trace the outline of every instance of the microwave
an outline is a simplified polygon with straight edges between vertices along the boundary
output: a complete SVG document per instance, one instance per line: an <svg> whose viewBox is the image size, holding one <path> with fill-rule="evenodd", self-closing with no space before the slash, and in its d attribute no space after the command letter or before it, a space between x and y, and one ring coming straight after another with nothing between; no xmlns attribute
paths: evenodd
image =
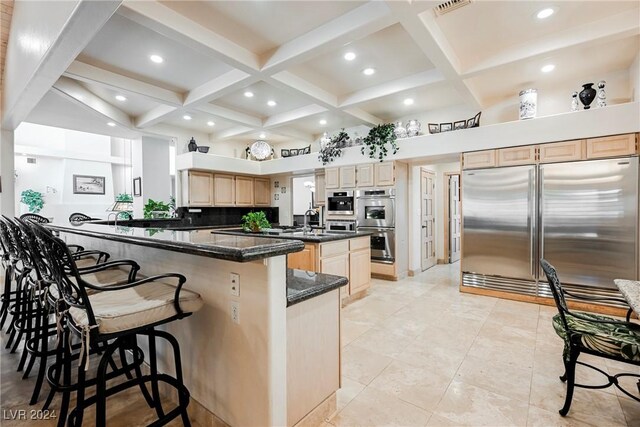
<svg viewBox="0 0 640 427"><path fill-rule="evenodd" d="M326 220L325 227L326 231L354 232L356 232L356 220Z"/></svg>
<svg viewBox="0 0 640 427"><path fill-rule="evenodd" d="M338 191L334 192L328 192L326 207L328 215L354 215L355 207L355 199L353 191Z"/></svg>

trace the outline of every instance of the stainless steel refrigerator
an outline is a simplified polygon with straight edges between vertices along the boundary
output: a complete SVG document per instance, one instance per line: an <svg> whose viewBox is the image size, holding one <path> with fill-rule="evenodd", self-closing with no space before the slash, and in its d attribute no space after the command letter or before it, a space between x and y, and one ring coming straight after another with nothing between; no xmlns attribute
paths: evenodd
<svg viewBox="0 0 640 427"><path fill-rule="evenodd" d="M462 261L463 281L464 285L542 296L550 296L545 277L539 266L539 259L544 258L557 268L561 281L573 290L586 295L608 295L617 293L613 278L638 279L638 156L623 158L471 170L463 171L463 256Z"/></svg>

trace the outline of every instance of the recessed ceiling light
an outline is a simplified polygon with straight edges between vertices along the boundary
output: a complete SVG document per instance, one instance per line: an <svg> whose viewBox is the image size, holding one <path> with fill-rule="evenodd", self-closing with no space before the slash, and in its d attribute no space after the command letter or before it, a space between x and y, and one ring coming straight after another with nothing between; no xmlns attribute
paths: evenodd
<svg viewBox="0 0 640 427"><path fill-rule="evenodd" d="M189 115L184 115L183 118L185 120L192 120L192 117Z"/></svg>
<svg viewBox="0 0 640 427"><path fill-rule="evenodd" d="M540 10L536 15L538 19L545 19L549 17L555 13L553 12L555 12L553 8L547 8Z"/></svg>
<svg viewBox="0 0 640 427"><path fill-rule="evenodd" d="M369 76L374 74L375 73L375 69L373 68L366 68L362 71L365 75Z"/></svg>
<svg viewBox="0 0 640 427"><path fill-rule="evenodd" d="M107 122L107 125L111 127L115 127L117 125L113 122Z"/></svg>
<svg viewBox="0 0 640 427"><path fill-rule="evenodd" d="M278 104L274 101L273 100L269 100L267 103L268 106L273 107L277 105Z"/></svg>
<svg viewBox="0 0 640 427"><path fill-rule="evenodd" d="M266 138L266 134L263 132L259 134L259 138L262 139Z"/></svg>
<svg viewBox="0 0 640 427"><path fill-rule="evenodd" d="M121 95L116 95L115 98L117 100L123 102L127 100L127 98L125 96Z"/></svg>
<svg viewBox="0 0 640 427"><path fill-rule="evenodd" d="M350 61L354 60L356 58L356 54L353 52L347 52L346 54L345 52L344 58L345 60Z"/></svg>
<svg viewBox="0 0 640 427"><path fill-rule="evenodd" d="M322 118L319 122L320 125L325 125L327 124L327 120L323 119Z"/></svg>
<svg viewBox="0 0 640 427"><path fill-rule="evenodd" d="M547 73L548 73L554 70L555 69L555 65L553 64L546 64L548 65L544 65L541 69L542 72Z"/></svg>
<svg viewBox="0 0 640 427"><path fill-rule="evenodd" d="M253 92L249 91L245 91L247 92L244 92L244 96L248 98L250 98L254 96Z"/></svg>
<svg viewBox="0 0 640 427"><path fill-rule="evenodd" d="M160 56L155 54L150 56L150 60L155 63L161 63L165 60Z"/></svg>
<svg viewBox="0 0 640 427"><path fill-rule="evenodd" d="M212 127L213 126L216 124L212 121L208 121L207 124L207 125Z"/></svg>
<svg viewBox="0 0 640 427"><path fill-rule="evenodd" d="M414 100L412 98L408 98L403 101L405 105L412 105L414 104Z"/></svg>

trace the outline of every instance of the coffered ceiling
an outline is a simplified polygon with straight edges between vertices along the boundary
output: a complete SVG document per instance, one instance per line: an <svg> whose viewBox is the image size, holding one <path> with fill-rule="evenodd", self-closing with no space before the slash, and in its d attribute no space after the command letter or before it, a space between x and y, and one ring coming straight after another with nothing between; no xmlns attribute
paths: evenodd
<svg viewBox="0 0 640 427"><path fill-rule="evenodd" d="M118 134L150 130L159 123L210 134L213 141L251 141L264 133L268 140L310 142L323 132L359 125L371 126L426 111L460 105L483 109L513 96L524 87L558 88L579 77L626 71L640 50L640 3L636 1L476 1L440 16L433 11L439 1L383 1L126 1L90 42L52 89L59 100L47 96L32 114L29 121L42 120L57 101L71 103L91 116L89 121L105 134L102 123L113 122L106 130ZM542 20L536 14L547 7L555 13ZM542 73L539 68L550 63L557 66L552 73Z"/></svg>

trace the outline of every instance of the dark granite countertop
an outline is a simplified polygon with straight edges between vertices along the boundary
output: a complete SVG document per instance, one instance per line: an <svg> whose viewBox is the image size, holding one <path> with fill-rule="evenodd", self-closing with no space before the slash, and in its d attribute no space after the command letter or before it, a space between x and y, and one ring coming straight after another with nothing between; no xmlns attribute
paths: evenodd
<svg viewBox="0 0 640 427"><path fill-rule="evenodd" d="M48 224L48 227L58 231L151 247L239 262L246 262L300 251L304 248L304 244L301 240L280 239L276 237L255 236L248 234L234 235L212 234L210 229L185 231L156 228L145 228L104 225L87 222L74 225L67 223L58 223Z"/></svg>
<svg viewBox="0 0 640 427"><path fill-rule="evenodd" d="M335 289L339 288L348 284L348 279L344 277L293 269L287 269L287 305L288 307L331 291Z"/></svg>
<svg viewBox="0 0 640 427"><path fill-rule="evenodd" d="M319 243L363 237L372 235L372 232L335 232L337 231L326 232L305 234L302 232L274 234L269 234L245 232L240 228L236 229L211 231L212 234L242 236L256 236L268 238L273 238L289 240L299 240L310 243Z"/></svg>

